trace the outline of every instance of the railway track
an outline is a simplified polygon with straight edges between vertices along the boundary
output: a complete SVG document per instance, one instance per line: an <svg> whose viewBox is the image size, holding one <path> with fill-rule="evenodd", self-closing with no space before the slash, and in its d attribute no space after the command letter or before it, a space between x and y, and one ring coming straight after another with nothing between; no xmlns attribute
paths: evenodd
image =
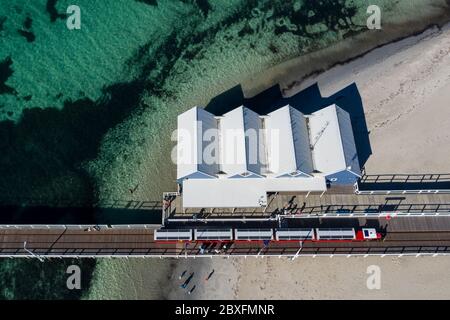
<svg viewBox="0 0 450 320"><path fill-rule="evenodd" d="M0 256L31 256L30 251L35 255L41 256L56 257L141 256L201 256L200 243L178 244L164 244L153 242L153 230L107 230L93 233L76 230L28 230L0 230ZM380 255L389 254L450 254L450 230L448 231L400 231L388 232L383 240L370 241L322 242L305 241L281 242L271 242L266 247L262 243L248 242L233 243L226 251L217 251L213 248L205 252L202 256L216 256L220 255L235 256L283 256L306 255L355 255L376 254ZM27 244L25 250L24 245L25 240Z"/></svg>
<svg viewBox="0 0 450 320"><path fill-rule="evenodd" d="M162 244L154 241L154 231L150 228L131 228L123 229L102 227L99 231L95 230L88 231L73 227L55 229L41 228L10 228L4 227L0 229L0 257L29 257L33 255L47 257L131 257L135 256L164 257L213 256L285 256L308 255L365 255L369 254L384 255L394 254L398 255L407 254L450 254L450 219L443 217L417 217L385 219L364 218L352 219L316 218L296 220L289 220L289 227L299 228L310 227L327 228L346 227L350 228L373 227L385 234L382 240L334 242L316 242L306 241L278 242L272 241L266 246L261 242L236 242L225 250L209 249L202 254L200 249L201 241L187 244L182 243ZM237 228L250 227L249 223L233 226Z"/></svg>

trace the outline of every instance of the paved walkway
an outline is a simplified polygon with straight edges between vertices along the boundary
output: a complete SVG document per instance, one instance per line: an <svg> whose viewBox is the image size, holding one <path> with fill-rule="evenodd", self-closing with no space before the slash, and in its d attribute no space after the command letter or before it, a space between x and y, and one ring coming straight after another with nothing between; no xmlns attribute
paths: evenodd
<svg viewBox="0 0 450 320"><path fill-rule="evenodd" d="M326 193L322 195L318 194L299 194L295 195L279 194L273 194L268 197L268 204L267 208L241 208L189 209L183 210L181 196L176 197L167 211L166 217L173 218L191 218L194 214L198 219L211 218L240 218L245 216L249 218L266 217L274 216L276 214L299 215L307 216L312 215L328 215L339 214L343 215L347 214L360 215L376 215L387 212L400 212L404 214L416 214L429 213L450 214L450 194L415 194L393 195L358 195L353 193L339 194Z"/></svg>

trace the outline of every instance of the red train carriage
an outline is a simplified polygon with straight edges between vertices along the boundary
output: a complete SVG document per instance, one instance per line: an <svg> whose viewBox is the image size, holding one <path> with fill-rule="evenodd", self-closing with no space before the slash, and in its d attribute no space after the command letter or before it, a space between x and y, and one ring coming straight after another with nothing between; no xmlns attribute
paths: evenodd
<svg viewBox="0 0 450 320"><path fill-rule="evenodd" d="M377 232L375 228L363 228L359 230L355 230L355 228L306 228L246 229L217 228L215 229L167 229L155 230L154 237L154 241L167 243L190 242L196 241L205 242L229 242L234 241L238 242L243 241L249 242L284 241L303 241L326 242L357 241L369 241L381 239L382 235Z"/></svg>

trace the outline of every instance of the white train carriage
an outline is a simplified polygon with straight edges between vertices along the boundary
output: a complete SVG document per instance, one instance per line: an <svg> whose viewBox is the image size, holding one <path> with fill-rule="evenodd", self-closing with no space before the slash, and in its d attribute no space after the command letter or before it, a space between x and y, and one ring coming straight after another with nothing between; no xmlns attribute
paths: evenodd
<svg viewBox="0 0 450 320"><path fill-rule="evenodd" d="M162 229L158 230L154 230L154 240L157 241L192 241L193 237L192 232L193 234L192 229Z"/></svg>
<svg viewBox="0 0 450 320"><path fill-rule="evenodd" d="M246 240L249 241L256 241L273 240L274 238L273 233L273 229L235 229L235 240L240 241Z"/></svg>
<svg viewBox="0 0 450 320"><path fill-rule="evenodd" d="M329 229L321 228L316 228L316 240L320 241L323 240L355 240L356 238L356 234L354 228Z"/></svg>
<svg viewBox="0 0 450 320"><path fill-rule="evenodd" d="M278 241L286 241L297 240L301 241L310 240L315 240L314 229L312 228L277 228L275 234L277 242Z"/></svg>
<svg viewBox="0 0 450 320"><path fill-rule="evenodd" d="M233 240L233 229L195 229L194 232L194 238L195 240L206 241L229 241Z"/></svg>

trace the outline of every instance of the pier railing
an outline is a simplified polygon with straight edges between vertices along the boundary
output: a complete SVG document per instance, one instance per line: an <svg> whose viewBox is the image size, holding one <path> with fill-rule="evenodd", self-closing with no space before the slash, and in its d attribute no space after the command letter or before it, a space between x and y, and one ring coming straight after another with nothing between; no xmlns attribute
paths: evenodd
<svg viewBox="0 0 450 320"><path fill-rule="evenodd" d="M59 224L0 224L0 230L8 230L12 229L23 230L67 230L84 230L88 228L92 228L93 226L92 224L89 225L85 224L81 225L71 224L69 225ZM94 225L100 229L116 229L131 230L148 229L152 230L157 229L162 226L158 224L121 224L119 225Z"/></svg>
<svg viewBox="0 0 450 320"><path fill-rule="evenodd" d="M388 174L366 175L361 176L361 183L433 183L446 181L450 181L450 173L443 174Z"/></svg>
<svg viewBox="0 0 450 320"><path fill-rule="evenodd" d="M162 201L152 200L145 200L117 199L103 199L92 202L80 199L65 199L63 198L55 199L35 198L27 197L0 197L0 206L18 206L29 207L38 206L60 208L68 207L87 208L107 208L130 209L134 209L153 210L162 208Z"/></svg>
<svg viewBox="0 0 450 320"><path fill-rule="evenodd" d="M393 255L397 256L412 255L416 256L423 255L450 255L450 246L401 246L367 247L358 246L352 247L302 247L268 248L255 247L245 248L230 248L226 252L216 253L214 251L202 254L200 248L187 249L169 248L131 249L124 248L118 249L109 249L105 248L97 249L74 249L61 249L57 248L47 249L41 249L37 248L24 250L25 249L0 249L0 257L45 258L92 258L109 257L114 258L135 257L148 258L155 257L159 258L166 257L184 258L193 257L212 257L216 256L227 257L280 257L319 256L366 256L375 255L380 256Z"/></svg>
<svg viewBox="0 0 450 320"><path fill-rule="evenodd" d="M358 194L427 194L450 193L450 173L445 173L443 174L386 174L370 175L364 174L356 185L355 192Z"/></svg>

